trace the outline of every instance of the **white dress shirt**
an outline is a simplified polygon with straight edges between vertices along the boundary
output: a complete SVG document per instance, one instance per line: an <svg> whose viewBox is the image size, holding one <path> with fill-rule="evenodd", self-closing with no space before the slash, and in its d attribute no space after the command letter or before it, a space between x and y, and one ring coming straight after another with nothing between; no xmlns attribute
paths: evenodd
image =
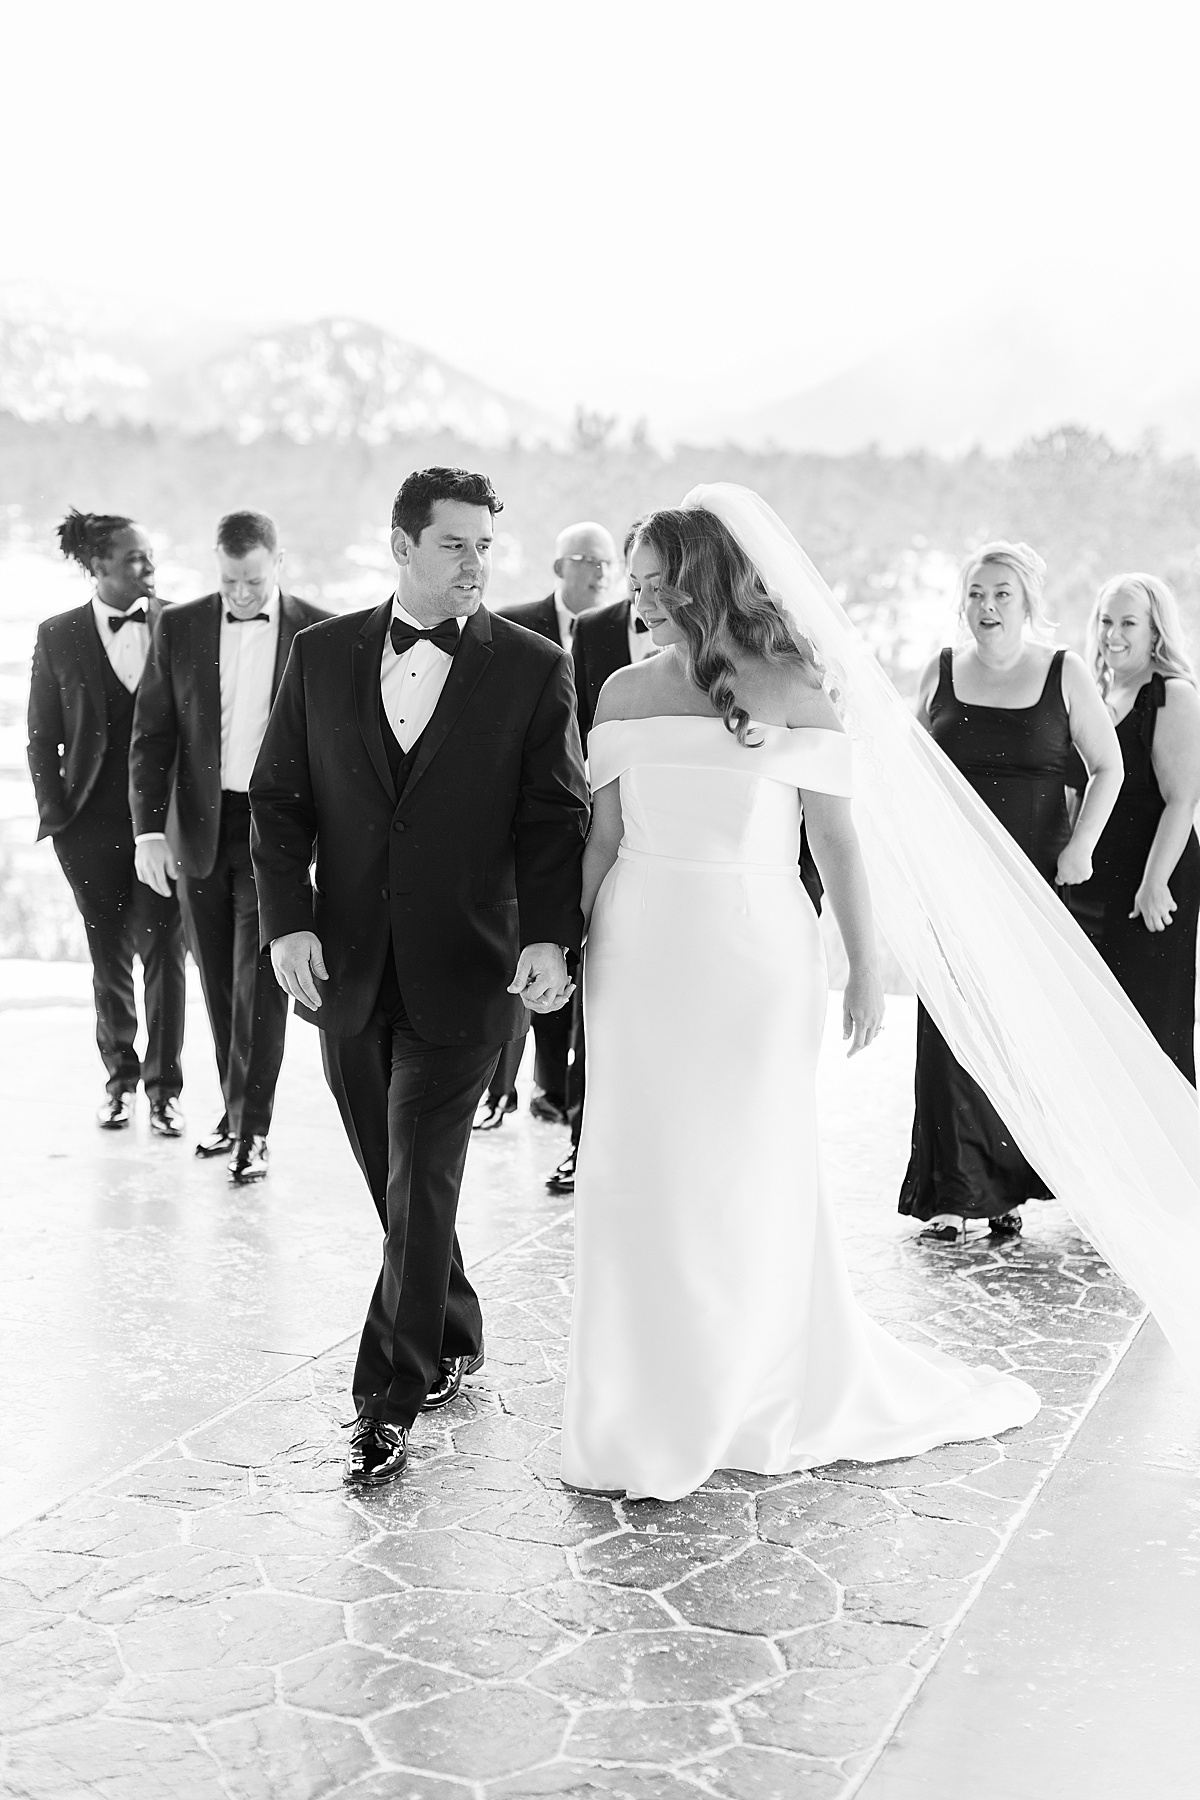
<svg viewBox="0 0 1200 1800"><path fill-rule="evenodd" d="M384 641L380 675L381 694L386 717L402 751L407 754L432 717L453 663L453 657L427 641L417 643L399 657L394 650L389 632ZM392 617L418 630L427 630L393 598ZM461 635L465 620L459 617L455 622Z"/></svg>
<svg viewBox="0 0 1200 1800"><path fill-rule="evenodd" d="M109 619L123 619L127 616L124 611L109 606L94 595L92 605L101 642L110 664L118 678L129 692L135 692L142 674L149 646L149 629L147 624L136 622L123 624L118 630L110 630ZM131 610L146 610L148 603L140 600Z"/></svg>
<svg viewBox="0 0 1200 1800"><path fill-rule="evenodd" d="M248 792L251 775L267 726L271 706L281 607L278 588L262 610L267 616L268 624L255 619L231 623L222 600L219 651L221 709L220 783L222 790Z"/></svg>

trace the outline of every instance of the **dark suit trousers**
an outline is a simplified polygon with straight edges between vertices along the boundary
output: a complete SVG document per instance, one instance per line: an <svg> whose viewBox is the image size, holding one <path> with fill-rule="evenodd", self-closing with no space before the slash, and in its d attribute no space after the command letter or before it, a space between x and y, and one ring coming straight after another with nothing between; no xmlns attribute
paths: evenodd
<svg viewBox="0 0 1200 1800"><path fill-rule="evenodd" d="M535 1044L535 1061L534 1076L536 1087L565 1106L568 1087L568 1052L572 1039L572 1010L570 1005L552 1013L530 1015ZM527 1035L504 1046L489 1091L494 1095L514 1092L527 1039Z"/></svg>
<svg viewBox="0 0 1200 1800"><path fill-rule="evenodd" d="M247 795L223 793L218 850L213 869L208 877L179 876L178 889L188 941L200 971L229 1129L234 1136L268 1133L276 1088L283 1057L287 1016L287 996L275 980L268 951L260 952L258 904L249 846L250 811Z"/></svg>
<svg viewBox="0 0 1200 1800"><path fill-rule="evenodd" d="M116 915L97 920L83 917L92 963L97 1045L108 1076L107 1091L112 1094L135 1089L141 1079L151 1100L177 1097L182 1088L181 1052L184 1032L186 994L184 935L176 901L165 899L134 878L127 901ZM135 955L142 957L148 1044L140 1061L134 1046L138 1028L132 967Z"/></svg>
<svg viewBox="0 0 1200 1800"><path fill-rule="evenodd" d="M496 1045L439 1046L418 1037L407 1018L390 955L373 1014L362 1032L346 1039L320 1034L325 1074L385 1230L382 1265L361 1337L353 1384L357 1413L404 1427L413 1424L442 1357L477 1354L483 1344L480 1303L465 1273L454 1224L474 1113L500 1053Z"/></svg>

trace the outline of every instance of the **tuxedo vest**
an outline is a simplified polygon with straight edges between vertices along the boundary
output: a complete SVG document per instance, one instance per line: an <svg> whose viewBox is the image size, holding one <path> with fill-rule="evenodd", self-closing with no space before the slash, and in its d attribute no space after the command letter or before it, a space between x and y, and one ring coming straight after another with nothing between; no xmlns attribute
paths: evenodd
<svg viewBox="0 0 1200 1800"><path fill-rule="evenodd" d="M407 752L403 751L390 725L381 695L379 705L379 719L384 748L397 799L401 798L418 755L423 735L419 735Z"/></svg>

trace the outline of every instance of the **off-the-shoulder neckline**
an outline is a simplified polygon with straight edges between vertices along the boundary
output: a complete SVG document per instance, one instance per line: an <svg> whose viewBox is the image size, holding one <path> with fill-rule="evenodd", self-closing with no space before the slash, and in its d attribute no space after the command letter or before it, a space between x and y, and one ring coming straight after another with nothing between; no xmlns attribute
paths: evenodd
<svg viewBox="0 0 1200 1800"><path fill-rule="evenodd" d="M718 715L678 714L642 715L638 717L610 719L592 726L592 733L608 726L673 721L690 721L724 726L724 719ZM836 737L844 737L846 733L827 727L777 725L751 718L748 722L750 727L757 730L792 732L813 732Z"/></svg>

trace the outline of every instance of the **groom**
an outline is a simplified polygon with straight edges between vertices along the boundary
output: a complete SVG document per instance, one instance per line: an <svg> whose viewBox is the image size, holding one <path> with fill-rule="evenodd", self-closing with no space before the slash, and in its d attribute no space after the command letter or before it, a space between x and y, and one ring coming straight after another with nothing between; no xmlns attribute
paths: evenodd
<svg viewBox="0 0 1200 1800"><path fill-rule="evenodd" d="M321 1033L325 1073L385 1229L382 1266L362 1334L353 1384L357 1418L345 1474L351 1484L377 1487L402 1473L415 1414L448 1403L483 1360L482 1311L462 1265L455 1229L458 1195L475 1109L504 1043L526 1032L529 1013L557 1010L572 992L566 959L581 950L581 858L589 811L569 659L560 648L484 609L495 515L501 504L483 475L436 467L408 476L393 506L391 548L398 570L396 593L376 609L319 623L296 637L251 782L252 848L262 930L279 981Z"/></svg>

